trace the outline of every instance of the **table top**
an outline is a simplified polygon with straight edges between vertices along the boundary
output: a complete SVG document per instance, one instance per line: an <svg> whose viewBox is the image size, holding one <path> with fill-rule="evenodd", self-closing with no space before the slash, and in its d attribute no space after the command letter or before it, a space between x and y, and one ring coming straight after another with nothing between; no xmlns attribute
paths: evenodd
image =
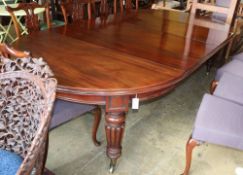
<svg viewBox="0 0 243 175"><path fill-rule="evenodd" d="M200 26L200 23L187 13L165 11L139 10L139 13L129 13L121 15L114 15L104 18L98 18L92 21L85 21L41 32L35 33L21 38L13 46L19 49L32 51L33 56L40 56L44 58L51 67L58 80L58 96L64 99L95 104L105 104L104 97L109 96L124 95L133 96L137 94L142 98L147 99L161 95L176 86L176 84L188 76L228 42L230 38L228 25L210 23L207 27Z"/></svg>
<svg viewBox="0 0 243 175"><path fill-rule="evenodd" d="M9 12L6 10L6 6L4 5L0 5L0 16L11 16ZM13 13L17 16L24 16L27 14L23 11L25 10L20 10ZM45 11L45 8L36 8L34 11L35 14L37 14L41 13ZM14 4L9 4L7 5L14 8L15 6L16 8L18 4L16 3Z"/></svg>

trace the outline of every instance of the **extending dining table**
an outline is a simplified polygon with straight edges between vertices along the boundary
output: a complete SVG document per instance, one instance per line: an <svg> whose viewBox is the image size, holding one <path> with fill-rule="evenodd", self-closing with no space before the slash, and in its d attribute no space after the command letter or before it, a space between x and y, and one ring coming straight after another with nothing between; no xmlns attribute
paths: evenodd
<svg viewBox="0 0 243 175"><path fill-rule="evenodd" d="M107 155L111 160L110 169L111 173L115 167L117 159L121 156L122 148L122 140L125 128L126 114L130 107L132 99L135 98L134 103L159 97L176 88L179 83L189 76L216 53L227 45L232 40L233 36L230 32L230 26L212 21L203 21L203 19L199 19L193 14L170 11L140 10L132 11L114 15L113 14L86 21L75 22L68 25L39 32L23 37L16 41L13 46L18 49L29 51L36 57L43 57L52 69L58 81L57 94L57 98L74 102L86 104L105 105L105 126L107 145Z"/></svg>

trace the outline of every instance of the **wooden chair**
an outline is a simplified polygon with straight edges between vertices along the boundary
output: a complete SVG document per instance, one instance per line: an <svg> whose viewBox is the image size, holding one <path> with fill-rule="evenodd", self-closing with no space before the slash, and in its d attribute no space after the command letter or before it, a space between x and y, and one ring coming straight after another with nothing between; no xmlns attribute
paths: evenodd
<svg viewBox="0 0 243 175"><path fill-rule="evenodd" d="M241 48L243 41L242 39L243 35L243 3L240 3L237 11L235 22L233 27L234 37L233 41L232 42L229 50L228 51L228 55L230 55Z"/></svg>
<svg viewBox="0 0 243 175"><path fill-rule="evenodd" d="M133 5L132 0L126 0L125 3L125 10L128 11L133 9ZM113 3L113 12L116 13L117 13L118 6L117 5L117 0L114 0ZM123 13L124 11L124 7L123 0L119 0L120 12ZM138 0L135 0L135 10L138 10L139 6Z"/></svg>
<svg viewBox="0 0 243 175"><path fill-rule="evenodd" d="M210 12L217 13L216 16L218 15L224 18L225 18L225 23L230 24L232 24L232 21L234 17L235 11L237 7L238 2L239 2L238 0L219 0L215 2L209 1L211 2L203 1L203 2L199 0L193 0L192 6L191 13L196 13L197 10L209 11ZM228 5L226 6L221 6L222 2L226 2L226 4ZM227 2L225 1L229 1Z"/></svg>
<svg viewBox="0 0 243 175"><path fill-rule="evenodd" d="M242 39L243 21L242 16L243 18L243 13L242 8L243 10L243 4L241 3L240 2L236 16L236 18L233 28L232 26L232 30L234 34L234 36L231 42L230 42L226 52L226 61L230 61L228 59L229 55L237 49L242 46ZM243 59L241 60L239 58L243 57L243 55L242 54L238 54L240 55L232 56L233 61L230 62L226 64L219 69L217 70L215 78L212 82L210 88L210 90L211 94L212 94L217 86L219 80L224 72L229 72L232 74L237 74L241 75L243 73L241 68L238 65L242 62L237 63L239 60L242 61Z"/></svg>
<svg viewBox="0 0 243 175"><path fill-rule="evenodd" d="M53 77L53 73L45 62L40 58L31 58L27 52L20 52L10 48L3 44L0 44L1 57L0 58L0 82L0 94L1 92L0 103L1 115L0 122L1 127L0 134L0 174L4 174L6 169L7 174L27 175L34 171L36 175L42 175L45 162L48 131L51 118L50 114L55 98L55 93L57 82ZM24 58L9 59L3 56L24 57Z"/></svg>
<svg viewBox="0 0 243 175"><path fill-rule="evenodd" d="M60 4L62 12L64 19L65 24L68 24L68 17L69 15L72 19L72 21L76 21L84 19L84 9L85 5L87 5L87 9L88 19L91 19L92 17L92 4L93 4L96 2L92 0L68 0L65 2L63 2Z"/></svg>
<svg viewBox="0 0 243 175"><path fill-rule="evenodd" d="M44 18L46 19L47 27L50 28L51 26L50 20L49 16L50 16L49 8L48 4L42 5L40 5L34 2L30 2L32 3L19 3L19 5L15 8L14 8L7 6L6 8L11 15L14 25L16 33L18 38L21 37L21 27L20 22L17 18L14 12L22 10L25 12L25 26L27 29L28 33L29 33L41 30L40 29L40 22L38 16L34 11L39 8L44 8L45 16Z"/></svg>
<svg viewBox="0 0 243 175"><path fill-rule="evenodd" d="M181 8L173 8L175 7L168 5L170 6L166 5L166 0L163 0L161 3L161 0L159 4L153 4L151 8L154 9L158 9L174 11L189 12L191 11L192 3L193 5L193 0L187 0L186 2L186 7L184 2L180 1L180 6L179 4L177 5Z"/></svg>

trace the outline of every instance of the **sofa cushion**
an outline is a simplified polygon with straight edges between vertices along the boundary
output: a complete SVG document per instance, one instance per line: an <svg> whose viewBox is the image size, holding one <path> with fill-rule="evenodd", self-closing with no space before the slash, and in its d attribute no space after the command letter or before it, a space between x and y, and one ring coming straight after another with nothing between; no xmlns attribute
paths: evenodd
<svg viewBox="0 0 243 175"><path fill-rule="evenodd" d="M1 149L0 150L0 175L15 175L19 168L23 160L20 156L12 152Z"/></svg>

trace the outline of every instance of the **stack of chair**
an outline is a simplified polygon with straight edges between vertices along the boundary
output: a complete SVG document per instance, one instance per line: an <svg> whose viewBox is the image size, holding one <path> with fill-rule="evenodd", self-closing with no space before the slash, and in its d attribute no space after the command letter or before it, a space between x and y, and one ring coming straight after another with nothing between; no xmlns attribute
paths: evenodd
<svg viewBox="0 0 243 175"><path fill-rule="evenodd" d="M212 82L210 92L211 90L211 94L205 94L198 110L194 126L192 133L187 142L186 147L186 165L184 170L183 175L188 175L190 170L192 155L193 148L194 148L204 142L215 144L232 148L236 149L243 150L243 80L243 53L233 56L231 61L223 66L217 70L215 78ZM192 6L192 10L195 14L195 9L200 8L204 10L209 9L214 12L217 17L223 17L226 19L226 23L234 25L234 19L232 19L235 13L234 11L235 7L239 1L221 0L223 1L217 0L216 3L219 7L214 7L210 5L203 6L202 4L199 4L198 0L194 0L194 4ZM226 6L230 6L227 11ZM221 14L218 14L218 9ZM235 4L232 6L230 5Z"/></svg>
<svg viewBox="0 0 243 175"><path fill-rule="evenodd" d="M213 84L215 87L211 89L213 89L212 94L205 94L200 105L196 118L192 134L187 142L186 147L186 166L183 175L188 175L189 173L191 162L193 148L198 145L204 142L220 145L236 149L243 150L243 86L243 53L233 56L233 61L232 61L221 68L217 71L215 79Z"/></svg>

